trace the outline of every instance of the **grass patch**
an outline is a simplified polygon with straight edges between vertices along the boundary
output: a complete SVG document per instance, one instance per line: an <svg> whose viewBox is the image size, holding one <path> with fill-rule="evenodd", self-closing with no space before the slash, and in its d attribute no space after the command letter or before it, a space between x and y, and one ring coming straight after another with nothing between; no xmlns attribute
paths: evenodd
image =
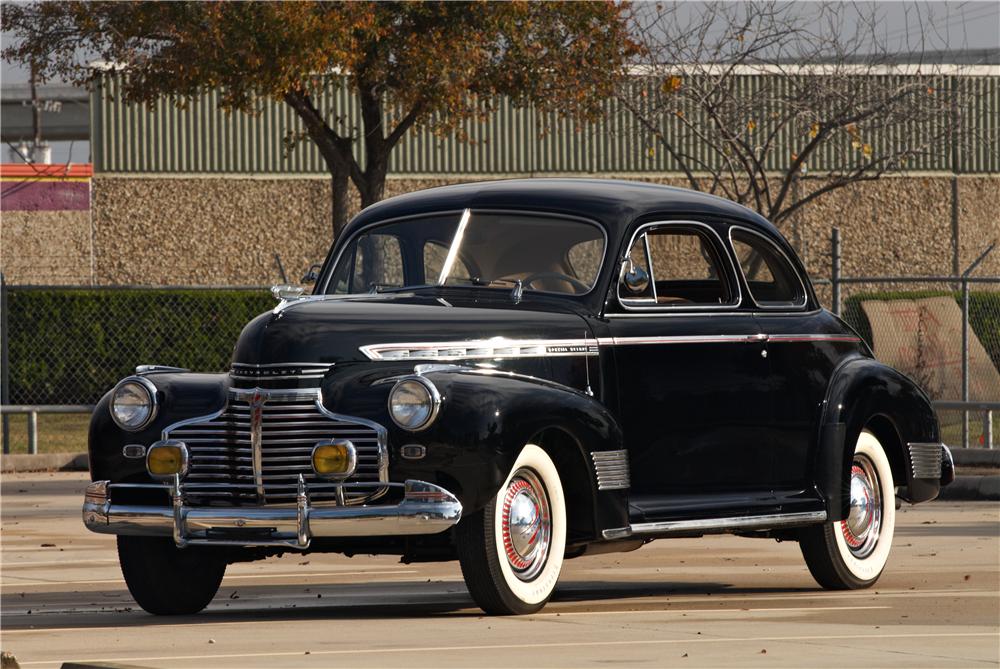
<svg viewBox="0 0 1000 669"><path fill-rule="evenodd" d="M77 453L86 451L90 418L90 414L38 414L38 453ZM27 414L9 414L10 438L10 453L28 453Z"/></svg>

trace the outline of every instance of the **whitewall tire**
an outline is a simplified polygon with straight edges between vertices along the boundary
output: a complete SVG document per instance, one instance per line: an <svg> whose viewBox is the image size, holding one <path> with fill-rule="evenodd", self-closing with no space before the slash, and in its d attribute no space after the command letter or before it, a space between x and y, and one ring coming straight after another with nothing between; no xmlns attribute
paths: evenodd
<svg viewBox="0 0 1000 669"><path fill-rule="evenodd" d="M462 520L456 531L457 547L464 578L474 601L487 613L501 615L532 613L541 609L551 596L559 577L564 557L566 537L566 515L564 494L558 471L548 454L536 445L528 444L522 450L498 493L483 510Z"/></svg>
<svg viewBox="0 0 1000 669"><path fill-rule="evenodd" d="M868 587L875 583L885 568L891 548L895 524L895 486L889 462L883 447L873 433L863 430L858 439L853 456L850 484L850 511L846 519L804 529L800 535L800 547L810 571L819 584L828 589L855 589Z"/></svg>

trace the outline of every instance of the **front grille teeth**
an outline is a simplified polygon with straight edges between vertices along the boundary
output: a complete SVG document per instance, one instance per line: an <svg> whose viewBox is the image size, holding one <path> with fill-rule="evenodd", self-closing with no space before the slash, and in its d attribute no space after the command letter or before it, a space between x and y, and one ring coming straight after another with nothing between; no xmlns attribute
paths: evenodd
<svg viewBox="0 0 1000 669"><path fill-rule="evenodd" d="M357 451L357 471L346 483L355 484L345 489L345 503L360 504L373 500L385 493L386 487L377 485L387 480L387 460L384 428L363 419L330 414L320 404L318 390L246 391L235 389L226 408L214 414L176 424L164 432L164 438L179 439L187 444L191 460L189 472L183 483L191 503L284 504L294 503L300 474L311 487L310 497L313 502L336 501L336 491L313 473L310 453L316 442L326 439L350 439Z"/></svg>

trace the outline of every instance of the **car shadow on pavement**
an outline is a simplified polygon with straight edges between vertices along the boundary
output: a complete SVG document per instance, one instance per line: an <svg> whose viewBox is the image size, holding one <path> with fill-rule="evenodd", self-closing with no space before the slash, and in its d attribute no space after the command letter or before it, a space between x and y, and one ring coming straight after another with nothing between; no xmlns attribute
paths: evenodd
<svg viewBox="0 0 1000 669"><path fill-rule="evenodd" d="M146 627L150 626L282 621L462 617L477 618L486 616L473 602L464 585L458 581L406 581L392 583L281 585L223 586L209 608L197 615L164 617L145 614L131 599L127 592L94 592L88 599L101 604L100 610L93 604L47 611L47 602L55 608L59 600L65 601L66 593L50 592L28 601L5 597L4 627L8 629L58 627ZM644 600L684 596L787 594L814 592L817 588L737 587L717 582L607 581L567 581L557 586L551 604L565 604L558 610L587 610L589 603L633 608L642 606ZM34 607L33 614L26 614L20 607Z"/></svg>

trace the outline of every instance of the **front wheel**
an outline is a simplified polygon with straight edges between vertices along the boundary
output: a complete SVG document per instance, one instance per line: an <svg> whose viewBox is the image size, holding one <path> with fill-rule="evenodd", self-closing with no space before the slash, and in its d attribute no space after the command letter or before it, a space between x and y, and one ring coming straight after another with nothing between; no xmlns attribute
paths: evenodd
<svg viewBox="0 0 1000 669"><path fill-rule="evenodd" d="M206 607L215 595L222 581L227 564L213 547L191 547L179 550L171 538L118 535L117 541L120 566L128 588L136 602L147 612L158 615L176 615L197 613Z"/></svg>
<svg viewBox="0 0 1000 669"><path fill-rule="evenodd" d="M859 437L852 462L850 485L850 510L846 519L803 529L800 533L800 547L810 572L818 583L825 588L838 590L866 588L875 583L885 567L891 547L895 523L895 487L889 461L882 446L873 433L864 430Z"/></svg>
<svg viewBox="0 0 1000 669"><path fill-rule="evenodd" d="M560 574L565 551L566 529L565 501L560 478L552 459L540 447L530 444L524 447L500 490L484 509L462 520L456 529L456 543L463 576L473 600L486 612L495 615L526 614L540 610L550 598Z"/></svg>

